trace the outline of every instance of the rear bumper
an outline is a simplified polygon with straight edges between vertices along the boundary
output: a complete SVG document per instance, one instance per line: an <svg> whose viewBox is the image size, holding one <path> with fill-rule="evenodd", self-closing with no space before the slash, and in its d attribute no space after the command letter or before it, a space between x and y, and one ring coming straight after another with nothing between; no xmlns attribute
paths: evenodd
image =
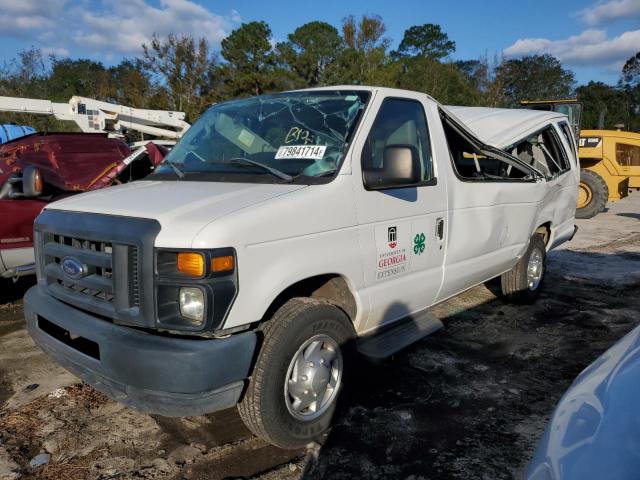
<svg viewBox="0 0 640 480"><path fill-rule="evenodd" d="M255 332L243 332L224 339L189 339L161 336L114 324L69 306L44 293L39 285L30 289L25 296L24 307L28 330L35 342L65 368L113 399L140 411L168 416L184 416L197 415L231 407L238 402L244 386L244 381L249 375L256 344Z"/></svg>

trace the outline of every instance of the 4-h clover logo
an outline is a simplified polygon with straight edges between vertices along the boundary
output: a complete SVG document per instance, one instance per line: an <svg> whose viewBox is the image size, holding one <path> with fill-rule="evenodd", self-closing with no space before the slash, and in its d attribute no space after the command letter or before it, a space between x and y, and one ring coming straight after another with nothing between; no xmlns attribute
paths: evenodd
<svg viewBox="0 0 640 480"><path fill-rule="evenodd" d="M425 249L425 242L426 238L424 233L420 233L415 235L414 240L414 246L413 248L414 254L419 255L423 253Z"/></svg>

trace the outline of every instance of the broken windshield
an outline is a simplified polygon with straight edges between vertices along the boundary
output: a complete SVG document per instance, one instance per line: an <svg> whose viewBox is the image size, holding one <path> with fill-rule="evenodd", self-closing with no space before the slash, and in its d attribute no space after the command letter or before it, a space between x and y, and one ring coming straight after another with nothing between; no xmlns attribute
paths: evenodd
<svg viewBox="0 0 640 480"><path fill-rule="evenodd" d="M292 181L301 177L315 178L332 176L339 168L356 125L366 105L370 93L365 91L324 90L314 91L287 92L227 102L213 106L190 128L157 169L155 174L172 174L174 167L184 174L186 179L207 178L226 180L250 181L258 177L260 181L283 182Z"/></svg>

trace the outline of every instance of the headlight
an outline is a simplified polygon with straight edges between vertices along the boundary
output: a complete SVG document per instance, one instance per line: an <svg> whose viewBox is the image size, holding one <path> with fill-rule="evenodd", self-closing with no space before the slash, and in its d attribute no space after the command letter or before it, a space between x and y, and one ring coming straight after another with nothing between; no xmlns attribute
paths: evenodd
<svg viewBox="0 0 640 480"><path fill-rule="evenodd" d="M181 316L193 326L201 326L204 320L205 302L204 293L200 288L190 287L181 287L179 293L179 305Z"/></svg>

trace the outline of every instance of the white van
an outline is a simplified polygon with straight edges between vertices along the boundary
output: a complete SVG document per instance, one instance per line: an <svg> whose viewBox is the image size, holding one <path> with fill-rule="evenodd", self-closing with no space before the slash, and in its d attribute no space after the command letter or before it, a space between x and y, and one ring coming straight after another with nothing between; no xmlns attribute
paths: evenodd
<svg viewBox="0 0 640 480"><path fill-rule="evenodd" d="M575 144L565 116L551 112L445 108L425 94L383 88L339 86L261 96L222 103L211 107L184 136L153 174L145 180L72 197L49 205L34 224L38 283L25 296L25 312L31 337L63 366L109 396L142 411L171 416L196 415L238 405L243 420L254 433L280 447L299 447L326 431L355 351L373 357L386 357L442 326L427 309L480 283L501 275L503 294L516 301L533 301L544 279L546 251L573 237L578 178Z"/></svg>

